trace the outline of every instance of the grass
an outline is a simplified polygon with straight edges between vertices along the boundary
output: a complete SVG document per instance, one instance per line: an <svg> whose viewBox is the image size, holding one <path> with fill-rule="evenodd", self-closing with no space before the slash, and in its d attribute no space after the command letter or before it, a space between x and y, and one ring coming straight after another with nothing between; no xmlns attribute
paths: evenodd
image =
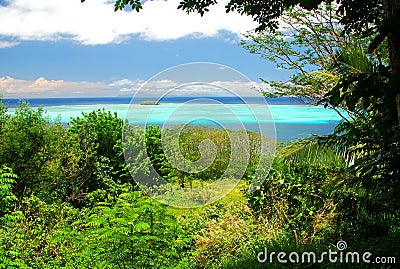
<svg viewBox="0 0 400 269"><path fill-rule="evenodd" d="M208 210L217 204L221 207L228 208L232 207L234 205L240 205L247 206L247 201L243 195L244 190L246 190L249 184L243 180L240 180L236 187L224 197L220 200L214 203L202 207L192 208L186 209L188 208L177 208L169 206L167 209L167 212L178 218L184 216L188 216L199 217L206 214Z"/></svg>

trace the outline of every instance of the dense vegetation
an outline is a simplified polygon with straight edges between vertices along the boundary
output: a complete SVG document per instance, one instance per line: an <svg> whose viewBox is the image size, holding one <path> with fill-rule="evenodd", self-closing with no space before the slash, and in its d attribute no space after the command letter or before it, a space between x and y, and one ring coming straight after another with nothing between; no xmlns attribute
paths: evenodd
<svg viewBox="0 0 400 269"><path fill-rule="evenodd" d="M400 153L399 123L400 119L400 60L398 52L400 47L398 27L400 6L398 1L388 0L361 1L327 1L241 1L231 0L226 9L250 15L260 24L257 32L249 33L243 47L295 73L288 82L267 81L278 95L294 95L334 109L344 117L332 135L296 141L280 146L270 172L256 192L247 192L257 161L257 134L249 134L252 153L242 181L230 195L211 205L196 209L175 209L153 201L139 189L129 172L136 176L151 175L144 164L151 163L157 172L175 185L189 187L201 186L217 179L226 168L231 146L224 130L201 128L187 128L180 135L178 144L174 145L188 160L195 161L200 157L198 147L202 141L209 139L217 145L216 160L209 168L198 173L182 172L166 158L161 139L165 131L153 126L143 130L128 125L114 113L98 110L70 120L68 128L58 122L49 122L41 108L33 109L23 102L14 114L8 114L5 105L0 104L0 268L245 268L282 267L278 262L264 264L257 261L258 254L267 247L271 251L327 251L340 240L348 242L348 251L371 251L374 257L399 257ZM131 128L127 140L131 144L140 143L144 136L147 155L140 153L130 156L129 165L124 162L123 128ZM184 1L179 8L204 14L216 1ZM388 264L352 264L328 263L326 259L324 264L305 263L300 266L346 268L395 266ZM117 0L114 8L123 9L127 4L139 11L142 2ZM285 22L286 28L277 28L277 18ZM286 264L297 269L300 263Z"/></svg>
<svg viewBox="0 0 400 269"><path fill-rule="evenodd" d="M23 102L14 114L8 114L5 105L0 105L0 161L0 209L0 268L246 268L258 268L266 265L257 262L257 253L267 247L285 251L315 249L326 249L340 239L345 239L354 250L373 250L375 255L397 256L399 230L398 209L382 201L382 196L371 196L364 186L351 184L354 177L346 172L347 161L327 147L323 147L315 140L303 140L280 146L279 155L275 160L270 173L262 187L252 194L246 192L256 162L250 162L244 178L236 189L221 201L199 209L174 209L154 201L139 190L129 173L123 157L122 134L124 123L116 114L99 110L72 119L67 127L58 122L50 122L41 108L33 109ZM150 127L146 130L136 129L136 132L145 132L148 157L156 169L173 183L194 187L211 181L224 169L230 143L224 131L210 128L194 127L184 129L179 140L179 146L186 158L194 160L200 156L196 146L205 139L212 139L221 149L213 165L200 173L182 175L165 159L160 140L163 131L157 127ZM259 136L250 132L250 140L257 145ZM256 160L257 154L253 151L251 158Z"/></svg>

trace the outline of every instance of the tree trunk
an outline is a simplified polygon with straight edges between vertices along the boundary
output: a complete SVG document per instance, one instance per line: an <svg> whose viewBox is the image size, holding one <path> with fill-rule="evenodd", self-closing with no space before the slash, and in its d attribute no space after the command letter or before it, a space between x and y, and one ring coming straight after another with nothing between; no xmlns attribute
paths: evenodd
<svg viewBox="0 0 400 269"><path fill-rule="evenodd" d="M396 30L389 33L388 38L389 56L390 60L390 64L392 71L392 75L400 71L400 29L396 29ZM385 11L386 18L390 18L400 16L400 0L383 0L383 3ZM397 89L396 99L397 111L397 117L400 125L400 85Z"/></svg>

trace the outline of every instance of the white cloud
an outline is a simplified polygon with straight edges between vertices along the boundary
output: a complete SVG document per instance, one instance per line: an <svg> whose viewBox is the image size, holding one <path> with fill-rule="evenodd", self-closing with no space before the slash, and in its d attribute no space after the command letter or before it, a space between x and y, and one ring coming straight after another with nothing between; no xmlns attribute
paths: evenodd
<svg viewBox="0 0 400 269"><path fill-rule="evenodd" d="M0 41L0 49L3 48L8 48L16 46L20 43L19 42L5 41Z"/></svg>
<svg viewBox="0 0 400 269"><path fill-rule="evenodd" d="M123 79L112 82L108 85L111 86L135 86L140 87L144 82L144 80L132 80L134 81L127 79Z"/></svg>
<svg viewBox="0 0 400 269"><path fill-rule="evenodd" d="M136 90L135 88L124 88L126 87L122 88L118 91L123 92L132 92Z"/></svg>
<svg viewBox="0 0 400 269"><path fill-rule="evenodd" d="M12 98L53 97L67 97L78 96L82 97L97 96L115 96L114 89L110 86L101 82L72 82L61 80L48 80L42 77L39 78L33 81L29 80L21 80L6 76L4 77L0 77L0 96L8 98Z"/></svg>
<svg viewBox="0 0 400 269"><path fill-rule="evenodd" d="M0 97L11 98L24 98L41 97L45 98L58 97L95 97L117 96L129 94L138 94L142 97L161 97L166 94L169 96L232 96L235 94L241 96L259 96L259 89L266 86L264 84L242 81L214 81L207 83L195 83L191 84L184 83L182 84L175 81L166 79L154 80L145 83L141 80L133 81L126 79L116 81L111 83L78 81L51 80L41 77L35 80L22 80L6 76L0 78Z"/></svg>
<svg viewBox="0 0 400 269"><path fill-rule="evenodd" d="M113 12L113 1L101 0L88 0L83 3L73 0L10 0L8 6L0 6L0 35L19 40L49 40L72 39L86 45L117 43L136 36L148 40L167 40L176 39L187 36L202 37L216 36L222 31L228 31L238 35L248 30L255 28L255 24L250 17L241 16L234 12L226 14L223 0L216 6L211 7L210 11L202 17L197 14L187 15L183 10L176 10L180 0L164 0L147 1L143 3L144 8L138 13L125 11Z"/></svg>
<svg viewBox="0 0 400 269"><path fill-rule="evenodd" d="M135 91L138 91L137 96L144 97L150 96L155 97L153 96L161 97L165 95L172 96L236 96L234 95L243 96L260 96L260 90L266 87L264 84L247 81L218 81L186 83L179 83L174 80L157 80L151 81L145 84L139 89L136 88Z"/></svg>
<svg viewBox="0 0 400 269"><path fill-rule="evenodd" d="M146 83L143 87L146 89L163 89L172 88L178 86L179 84L173 80L169 79L161 79L157 80L151 80L147 82Z"/></svg>

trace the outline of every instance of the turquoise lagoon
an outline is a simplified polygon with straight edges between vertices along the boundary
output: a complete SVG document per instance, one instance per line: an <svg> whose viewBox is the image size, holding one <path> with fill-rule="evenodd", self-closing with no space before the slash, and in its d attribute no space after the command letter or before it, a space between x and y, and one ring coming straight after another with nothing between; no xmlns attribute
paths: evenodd
<svg viewBox="0 0 400 269"><path fill-rule="evenodd" d="M280 141L287 141L296 138L304 137L312 133L320 135L331 133L341 118L335 111L321 106L315 106L292 104L275 104L271 105L261 104L193 104L167 103L159 105L119 104L106 104L91 104L80 105L74 104L50 106L45 106L46 114L52 121L59 119L63 123L68 123L71 118L82 116L82 112L89 112L98 109L105 109L106 111L117 112L119 117L125 118L132 124L137 125L142 127L146 125L159 125L163 128L179 124L205 125L225 127L235 129L245 126L247 130L257 131L260 126L265 126L269 135L274 136L274 127L276 130L276 138ZM10 107L9 112L12 113L16 110Z"/></svg>

